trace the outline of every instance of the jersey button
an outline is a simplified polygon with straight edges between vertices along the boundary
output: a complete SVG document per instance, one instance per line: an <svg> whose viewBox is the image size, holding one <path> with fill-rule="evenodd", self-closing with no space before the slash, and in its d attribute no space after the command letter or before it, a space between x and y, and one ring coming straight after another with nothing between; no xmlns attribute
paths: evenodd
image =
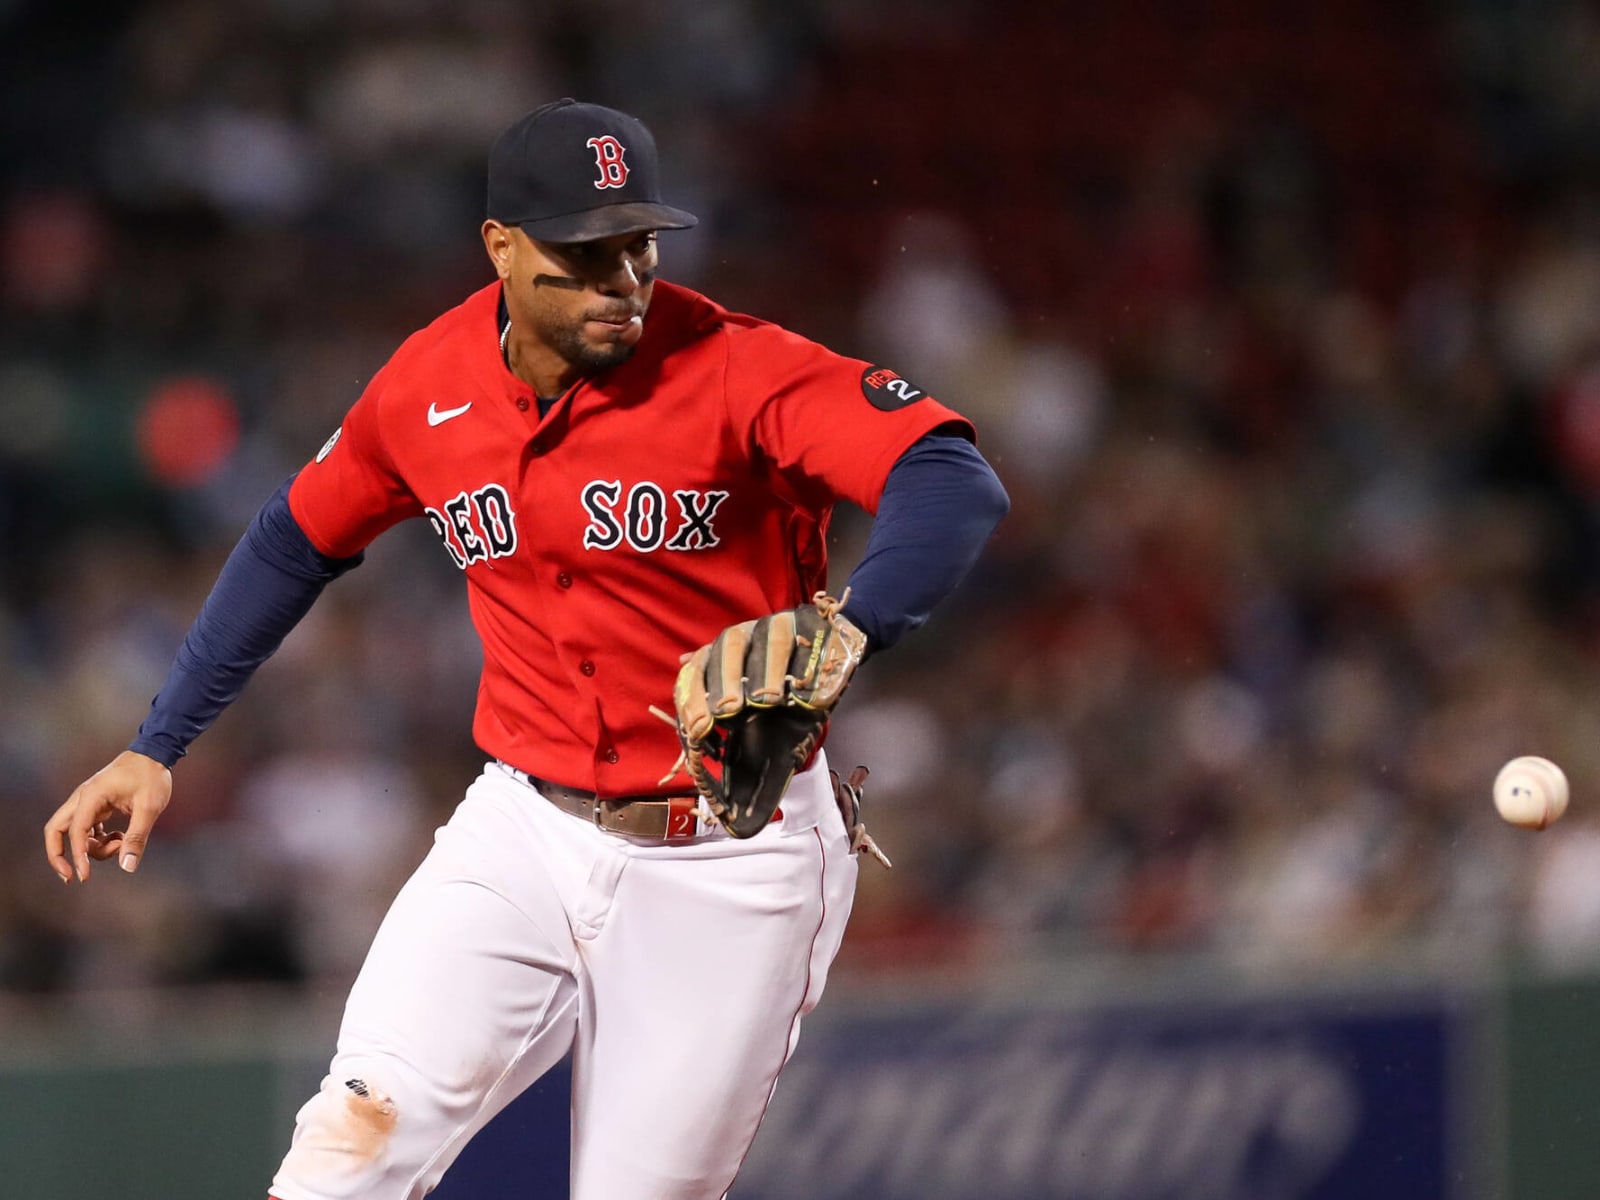
<svg viewBox="0 0 1600 1200"><path fill-rule="evenodd" d="M595 664L590 660L585 659L580 664L580 672L586 676L594 676L596 669Z"/></svg>
<svg viewBox="0 0 1600 1200"><path fill-rule="evenodd" d="M544 442L535 440L530 447L532 455L536 457L543 456L546 452L546 447Z"/></svg>
<svg viewBox="0 0 1600 1200"><path fill-rule="evenodd" d="M572 577L567 572L560 572L557 577L557 583L562 588L570 588L573 583Z"/></svg>
<svg viewBox="0 0 1600 1200"><path fill-rule="evenodd" d="M615 748L609 748L604 752L604 757L607 762L613 764L617 763L619 759L619 755Z"/></svg>
<svg viewBox="0 0 1600 1200"><path fill-rule="evenodd" d="M516 401L516 405L520 411L527 411L530 407L530 402L525 398L520 398Z"/></svg>

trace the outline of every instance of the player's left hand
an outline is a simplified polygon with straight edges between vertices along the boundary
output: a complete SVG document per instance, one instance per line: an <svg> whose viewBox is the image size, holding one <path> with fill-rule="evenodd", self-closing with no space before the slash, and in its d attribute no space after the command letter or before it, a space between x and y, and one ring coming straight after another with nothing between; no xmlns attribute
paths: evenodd
<svg viewBox="0 0 1600 1200"><path fill-rule="evenodd" d="M125 751L77 787L44 826L45 853L52 868L64 882L88 881L92 861L102 861L117 856L124 871L135 871L147 845L150 831L170 800L172 785L170 769L153 759L133 751ZM126 829L113 828L108 822L126 816Z"/></svg>
<svg viewBox="0 0 1600 1200"><path fill-rule="evenodd" d="M833 710L866 652L867 636L840 612L844 602L818 592L812 603L726 628L713 641L688 656L674 687L675 716L659 714L676 726L683 750L680 762L706 803L712 817L735 837L748 838L768 825L793 774L805 765L818 743Z"/></svg>

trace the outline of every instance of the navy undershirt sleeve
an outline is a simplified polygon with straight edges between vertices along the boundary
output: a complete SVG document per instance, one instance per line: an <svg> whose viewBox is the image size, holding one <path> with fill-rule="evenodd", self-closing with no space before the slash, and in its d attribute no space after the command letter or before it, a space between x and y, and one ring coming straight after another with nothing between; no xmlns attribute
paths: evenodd
<svg viewBox="0 0 1600 1200"><path fill-rule="evenodd" d="M961 437L933 433L913 444L896 462L887 478L863 556L848 580L850 596L843 613L867 634L872 651L886 648L925 622L934 606L947 596L970 570L994 529L1009 510L1010 500L995 473L972 443Z"/></svg>
<svg viewBox="0 0 1600 1200"><path fill-rule="evenodd" d="M345 559L331 559L316 550L293 517L287 500L291 477L261 509L225 563L212 590L184 640L167 677L129 748L171 767L229 703L235 700L255 670L271 655L310 608L328 582L362 562L362 554Z"/></svg>

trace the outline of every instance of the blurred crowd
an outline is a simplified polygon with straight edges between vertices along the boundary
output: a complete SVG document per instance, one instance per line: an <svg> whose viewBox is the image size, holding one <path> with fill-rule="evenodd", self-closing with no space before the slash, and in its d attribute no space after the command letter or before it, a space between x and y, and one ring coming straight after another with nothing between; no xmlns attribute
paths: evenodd
<svg viewBox="0 0 1600 1200"><path fill-rule="evenodd" d="M176 772L176 793L138 878L65 891L41 859L38 831L50 810L130 738L217 569L260 502L319 447L399 339L488 279L477 238L486 145L519 112L566 93L634 109L655 127L674 201L704 215L700 229L663 238L663 275L894 369L970 415L1015 504L981 567L926 628L861 672L828 741L835 765L869 764L868 824L898 867L866 866L841 969L973 968L1040 954L1208 954L1250 971L1406 959L1600 967L1600 136L1600 15L1575 0L1526 5L1226 4L856 3L430 0L154 0L96 10L12 0L0 19L0 998L139 984L262 980L320 989L353 973L377 919L482 761L469 737L479 655L456 573L426 527L396 529L340 581ZM1499 823L1488 796L1499 763L1524 752L1555 758L1573 780L1572 813L1535 835ZM834 551L841 583L868 529L856 511L840 514Z"/></svg>

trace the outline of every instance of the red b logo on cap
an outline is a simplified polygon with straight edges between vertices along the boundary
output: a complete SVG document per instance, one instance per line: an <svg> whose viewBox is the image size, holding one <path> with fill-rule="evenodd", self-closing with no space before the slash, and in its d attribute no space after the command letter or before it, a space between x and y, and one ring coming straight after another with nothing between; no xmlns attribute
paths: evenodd
<svg viewBox="0 0 1600 1200"><path fill-rule="evenodd" d="M603 189L624 186L630 170L624 161L625 148L614 136L606 135L589 139L586 144L595 151L599 176L594 185L597 189Z"/></svg>

